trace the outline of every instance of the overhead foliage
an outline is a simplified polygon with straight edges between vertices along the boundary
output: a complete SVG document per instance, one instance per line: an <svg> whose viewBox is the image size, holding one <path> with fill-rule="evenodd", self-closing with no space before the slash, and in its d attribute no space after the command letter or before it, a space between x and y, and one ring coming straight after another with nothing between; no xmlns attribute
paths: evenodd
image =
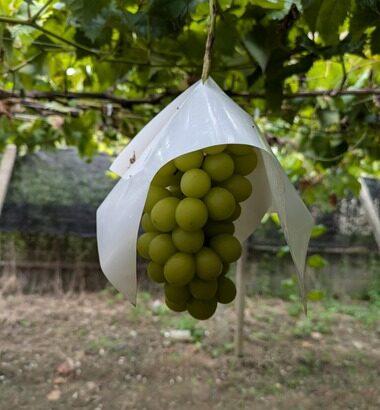
<svg viewBox="0 0 380 410"><path fill-rule="evenodd" d="M0 145L12 142L27 150L75 145L84 156L90 156L98 150L117 151L155 114L173 98L200 77L208 22L209 2L200 0L27 0L0 1ZM380 157L380 0L250 0L219 0L215 42L211 74L221 87L254 116L294 182L298 184L307 202L334 205L338 197L359 191L358 176L363 173L380 175Z"/></svg>

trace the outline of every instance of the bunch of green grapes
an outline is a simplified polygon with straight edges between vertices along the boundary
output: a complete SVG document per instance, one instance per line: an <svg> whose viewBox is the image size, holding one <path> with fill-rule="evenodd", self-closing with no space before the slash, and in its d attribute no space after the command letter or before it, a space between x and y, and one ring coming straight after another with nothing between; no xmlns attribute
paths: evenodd
<svg viewBox="0 0 380 410"><path fill-rule="evenodd" d="M226 276L232 263L239 259L242 249L240 242L234 235L234 222L239 218L241 211L240 203L248 199L252 192L251 182L246 178L257 166L257 156L253 147L246 145L230 144L213 146L185 154L167 163L157 172L152 181L147 196L141 223L144 233L138 238L137 245L138 254L148 260L147 275L155 282L164 284L166 305L172 310L177 312L188 311L195 319L204 320L210 318L214 313L218 303L228 304L233 301L236 295L235 284Z"/></svg>

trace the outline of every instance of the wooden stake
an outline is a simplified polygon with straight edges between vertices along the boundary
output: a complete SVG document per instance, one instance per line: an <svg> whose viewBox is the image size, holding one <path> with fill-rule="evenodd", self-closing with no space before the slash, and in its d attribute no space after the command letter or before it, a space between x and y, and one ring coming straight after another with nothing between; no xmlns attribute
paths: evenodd
<svg viewBox="0 0 380 410"><path fill-rule="evenodd" d="M361 186L360 196L360 200L367 215L368 221L372 228L379 250L380 250L380 218L373 201L369 190L364 178L360 178Z"/></svg>
<svg viewBox="0 0 380 410"><path fill-rule="evenodd" d="M8 188L11 176L17 153L17 149L15 145L7 145L0 163L0 216L2 210Z"/></svg>
<svg viewBox="0 0 380 410"><path fill-rule="evenodd" d="M236 286L237 290L236 301L236 313L237 319L235 333L235 353L237 357L243 356L243 340L244 320L245 298L246 294L245 277L245 263L247 250L246 249L246 244L243 244L243 250L241 258L238 260L236 270Z"/></svg>

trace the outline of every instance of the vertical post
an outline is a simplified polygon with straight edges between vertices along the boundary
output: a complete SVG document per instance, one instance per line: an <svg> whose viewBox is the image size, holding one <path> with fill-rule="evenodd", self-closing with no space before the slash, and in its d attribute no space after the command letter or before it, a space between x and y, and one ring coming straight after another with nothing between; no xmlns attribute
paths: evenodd
<svg viewBox="0 0 380 410"><path fill-rule="evenodd" d="M380 219L369 190L364 178L360 178L361 186L360 196L360 200L367 215L367 219L371 226L379 249L380 251Z"/></svg>
<svg viewBox="0 0 380 410"><path fill-rule="evenodd" d="M245 274L245 264L247 253L247 247L246 243L243 243L243 247L242 254L240 258L237 263L236 272L236 286L237 290L236 303L236 313L237 319L235 333L235 355L239 357L243 356L243 347L244 325L245 295L246 297Z"/></svg>
<svg viewBox="0 0 380 410"><path fill-rule="evenodd" d="M12 172L16 157L17 152L16 145L7 145L0 163L0 216L2 209L4 203L8 187Z"/></svg>

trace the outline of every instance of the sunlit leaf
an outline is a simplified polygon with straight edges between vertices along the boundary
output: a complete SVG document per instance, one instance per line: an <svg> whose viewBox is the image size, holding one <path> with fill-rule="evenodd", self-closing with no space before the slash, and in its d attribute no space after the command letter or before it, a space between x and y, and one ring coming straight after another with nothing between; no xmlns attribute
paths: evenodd
<svg viewBox="0 0 380 410"><path fill-rule="evenodd" d="M312 268L319 269L320 269L328 265L328 263L326 259L325 259L321 256L317 254L316 254L307 258L307 265Z"/></svg>

